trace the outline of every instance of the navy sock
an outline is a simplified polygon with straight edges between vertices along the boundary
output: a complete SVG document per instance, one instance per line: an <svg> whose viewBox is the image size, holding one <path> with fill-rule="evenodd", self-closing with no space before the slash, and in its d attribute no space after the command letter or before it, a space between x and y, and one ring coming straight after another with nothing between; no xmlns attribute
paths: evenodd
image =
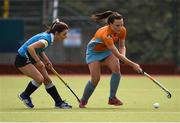
<svg viewBox="0 0 180 123"><path fill-rule="evenodd" d="M112 98L116 96L116 94L119 84L121 76L119 73L112 73L111 79L110 82L110 97L108 98Z"/></svg>
<svg viewBox="0 0 180 123"><path fill-rule="evenodd" d="M45 85L46 89L46 90L51 97L52 97L56 104L57 103L61 103L62 101L62 100L56 88L53 83L52 83Z"/></svg>
<svg viewBox="0 0 180 123"><path fill-rule="evenodd" d="M89 82L87 83L85 88L84 91L83 95L82 100L88 101L89 97L91 96L94 91L95 87L92 83L91 81L87 81Z"/></svg>
<svg viewBox="0 0 180 123"><path fill-rule="evenodd" d="M33 80L31 81L30 81L25 90L23 93L27 96L29 96L41 85Z"/></svg>

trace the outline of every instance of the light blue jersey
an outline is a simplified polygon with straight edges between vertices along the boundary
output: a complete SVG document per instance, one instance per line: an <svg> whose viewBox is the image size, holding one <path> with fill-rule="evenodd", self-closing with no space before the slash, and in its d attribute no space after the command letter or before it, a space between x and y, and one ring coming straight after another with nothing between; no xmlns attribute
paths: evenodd
<svg viewBox="0 0 180 123"><path fill-rule="evenodd" d="M45 48L39 48L35 49L36 53L39 54L45 50L51 45L53 44L54 36L52 33L42 32L44 33L40 33L32 37L23 44L18 50L18 52L21 56L28 57L27 52L29 46L34 43L38 41L40 41L45 44Z"/></svg>

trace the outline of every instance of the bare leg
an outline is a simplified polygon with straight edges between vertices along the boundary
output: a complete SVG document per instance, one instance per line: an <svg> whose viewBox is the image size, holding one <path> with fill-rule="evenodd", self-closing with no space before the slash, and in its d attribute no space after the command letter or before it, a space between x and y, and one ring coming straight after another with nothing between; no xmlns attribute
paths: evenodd
<svg viewBox="0 0 180 123"><path fill-rule="evenodd" d="M87 103L90 97L94 91L94 90L98 83L100 79L100 71L101 63L99 62L92 62L94 63L90 63L89 66L88 64L91 76L91 80L87 82L89 83L86 84L86 86L84 90L83 97L82 95L81 101L79 107L81 108L85 108L85 106Z"/></svg>
<svg viewBox="0 0 180 123"><path fill-rule="evenodd" d="M43 84L44 82L45 88L47 92L53 99L55 103L55 105L60 105L60 107L63 102L62 99L57 90L55 86L50 78L48 73L45 67L46 66L39 68L37 67L35 63L36 68L39 70L39 71L43 77L44 79Z"/></svg>
<svg viewBox="0 0 180 123"><path fill-rule="evenodd" d="M37 91L37 88L41 85L44 80L43 76L41 74L36 68L35 66L31 64L26 64L28 65L18 68L22 73L32 78L33 80L30 82L29 83L26 88L19 96L19 97L28 108L32 108L35 106L32 103L30 96L36 89Z"/></svg>
<svg viewBox="0 0 180 123"><path fill-rule="evenodd" d="M43 81L44 83L44 78L41 73L37 70L35 66L31 64L28 64L28 65L18 68L21 72L27 76L28 76L40 84L42 84Z"/></svg>
<svg viewBox="0 0 180 123"><path fill-rule="evenodd" d="M119 60L113 55L109 56L104 62L104 63L107 67L108 65L108 67L112 72L110 83L110 92L109 101L108 103L112 105L122 105L122 102L118 99L116 97L117 89L118 89L121 76L120 71L120 67Z"/></svg>

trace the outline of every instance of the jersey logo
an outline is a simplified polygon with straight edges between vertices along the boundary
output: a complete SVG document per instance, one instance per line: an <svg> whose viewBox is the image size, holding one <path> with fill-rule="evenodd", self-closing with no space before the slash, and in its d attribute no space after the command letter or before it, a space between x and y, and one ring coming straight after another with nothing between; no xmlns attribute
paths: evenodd
<svg viewBox="0 0 180 123"><path fill-rule="evenodd" d="M109 35L107 35L107 39L112 39L112 37L109 33Z"/></svg>
<svg viewBox="0 0 180 123"><path fill-rule="evenodd" d="M27 58L26 64L27 64L32 62L28 59L30 58Z"/></svg>

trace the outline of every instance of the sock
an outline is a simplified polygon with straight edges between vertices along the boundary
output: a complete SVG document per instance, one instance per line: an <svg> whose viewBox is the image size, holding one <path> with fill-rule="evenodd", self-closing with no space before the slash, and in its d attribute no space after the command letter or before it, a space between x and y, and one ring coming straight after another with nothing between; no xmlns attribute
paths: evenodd
<svg viewBox="0 0 180 123"><path fill-rule="evenodd" d="M94 91L95 87L92 83L91 81L87 81L89 82L87 83L85 88L84 91L83 95L82 100L88 101L89 97L91 96Z"/></svg>
<svg viewBox="0 0 180 123"><path fill-rule="evenodd" d="M112 98L116 96L116 94L119 84L121 76L119 73L112 73L111 79L110 82L110 97L108 98Z"/></svg>
<svg viewBox="0 0 180 123"><path fill-rule="evenodd" d="M32 82L31 80L23 93L27 96L29 96L42 84L37 83L36 81L32 80Z"/></svg>
<svg viewBox="0 0 180 123"><path fill-rule="evenodd" d="M56 103L61 103L62 101L62 100L56 88L53 83L48 83L50 84L45 85L46 90L53 99L55 102Z"/></svg>

